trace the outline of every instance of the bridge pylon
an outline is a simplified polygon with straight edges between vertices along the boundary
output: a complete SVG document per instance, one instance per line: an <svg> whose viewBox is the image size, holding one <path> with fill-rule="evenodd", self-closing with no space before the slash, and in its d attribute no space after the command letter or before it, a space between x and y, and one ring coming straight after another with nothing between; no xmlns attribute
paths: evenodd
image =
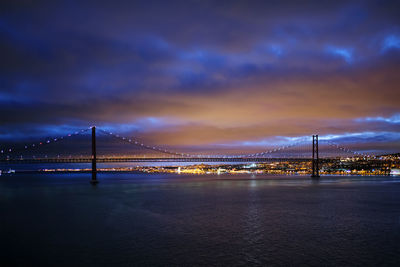
<svg viewBox="0 0 400 267"><path fill-rule="evenodd" d="M96 128L94 125L92 128L92 154L91 158L92 162L92 178L90 182L92 185L96 185L99 181L97 179L97 169L96 162L97 164L96 149Z"/></svg>
<svg viewBox="0 0 400 267"><path fill-rule="evenodd" d="M319 172L319 156L318 139L318 135L313 135L312 155L312 173L311 177L314 179L318 179L320 177Z"/></svg>

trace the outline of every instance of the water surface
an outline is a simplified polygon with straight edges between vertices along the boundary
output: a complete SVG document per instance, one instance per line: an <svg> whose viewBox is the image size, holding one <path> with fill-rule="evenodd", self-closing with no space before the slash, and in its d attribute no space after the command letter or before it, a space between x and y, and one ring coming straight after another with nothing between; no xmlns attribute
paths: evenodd
<svg viewBox="0 0 400 267"><path fill-rule="evenodd" d="M89 184L90 174L19 174L8 176L0 176L0 266L202 266L296 266L300 265L317 266L391 266L400 265L400 179L395 177L323 177L318 183L304 176L226 175L211 175L199 176L163 174L108 173L99 175L100 183L95 188Z"/></svg>

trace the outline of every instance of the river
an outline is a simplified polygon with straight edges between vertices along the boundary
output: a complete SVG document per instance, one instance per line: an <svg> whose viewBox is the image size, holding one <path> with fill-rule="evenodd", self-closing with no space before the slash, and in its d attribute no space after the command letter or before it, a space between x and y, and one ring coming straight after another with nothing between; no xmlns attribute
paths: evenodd
<svg viewBox="0 0 400 267"><path fill-rule="evenodd" d="M400 266L400 177L386 177L326 176L315 182L304 176L228 175L200 175L117 173L99 173L100 183L94 187L89 183L90 174L80 173L22 174L0 175L0 266L300 266Z"/></svg>

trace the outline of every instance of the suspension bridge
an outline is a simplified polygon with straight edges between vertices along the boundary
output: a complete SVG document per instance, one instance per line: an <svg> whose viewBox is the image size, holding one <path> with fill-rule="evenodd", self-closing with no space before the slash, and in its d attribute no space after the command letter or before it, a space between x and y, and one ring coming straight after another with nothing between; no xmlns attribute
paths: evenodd
<svg viewBox="0 0 400 267"><path fill-rule="evenodd" d="M92 183L97 183L97 163L136 162L194 162L199 163L218 162L243 163L250 162L255 163L272 162L284 162L289 160L292 162L311 162L311 177L318 178L321 164L338 161L343 158L363 159L378 166L383 160L375 155L358 152L340 145L329 140L319 140L318 135L312 135L312 143L310 138L302 138L289 145L285 145L257 153L245 154L223 155L214 155L182 153L171 150L164 147L148 145L142 142L137 138L123 136L93 126L59 137L48 138L40 142L35 142L17 146L12 146L0 148L0 163L6 164L35 163L91 163L92 167ZM90 143L91 148L82 145L82 139L77 140L74 145L79 147L79 151L86 150L86 155L71 154L60 155L56 149L49 149L52 144L65 142L77 136L83 136L91 134ZM98 156L96 138L99 134L118 142L128 152L123 155L114 155L109 151L102 156ZM72 143L66 147L72 146Z"/></svg>

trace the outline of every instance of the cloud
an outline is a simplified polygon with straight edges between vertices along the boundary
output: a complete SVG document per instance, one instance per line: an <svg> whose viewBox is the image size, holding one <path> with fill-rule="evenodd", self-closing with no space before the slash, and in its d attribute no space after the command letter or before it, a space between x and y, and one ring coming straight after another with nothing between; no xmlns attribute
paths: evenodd
<svg viewBox="0 0 400 267"><path fill-rule="evenodd" d="M400 124L400 114L395 114L395 115L388 117L380 117L382 116L375 117L357 118L356 121L363 122L385 122L391 124Z"/></svg>
<svg viewBox="0 0 400 267"><path fill-rule="evenodd" d="M332 54L335 55L342 57L347 63L352 63L353 59L353 54L351 49L341 48L336 47L332 46L328 46L327 48L327 52Z"/></svg>
<svg viewBox="0 0 400 267"><path fill-rule="evenodd" d="M392 49L400 49L400 37L399 37L395 35L389 35L384 39L382 47L382 51L386 51Z"/></svg>
<svg viewBox="0 0 400 267"><path fill-rule="evenodd" d="M0 118L4 132L18 133L19 138L32 131L44 134L51 127L67 130L65 124L72 128L94 124L116 131L142 135L149 142L159 144L204 146L230 143L261 142L283 136L295 138L319 132L323 135L368 132L391 132L398 129L395 114L400 113L398 101L400 97L398 72L400 61L398 46L399 4L390 0L383 4L372 1L334 1L330 2L310 1L300 6L295 2L235 1L161 1L152 3L120 1L116 4L105 1L70 3L66 2L36 1L6 4L0 13L0 50L2 54L0 82Z"/></svg>

